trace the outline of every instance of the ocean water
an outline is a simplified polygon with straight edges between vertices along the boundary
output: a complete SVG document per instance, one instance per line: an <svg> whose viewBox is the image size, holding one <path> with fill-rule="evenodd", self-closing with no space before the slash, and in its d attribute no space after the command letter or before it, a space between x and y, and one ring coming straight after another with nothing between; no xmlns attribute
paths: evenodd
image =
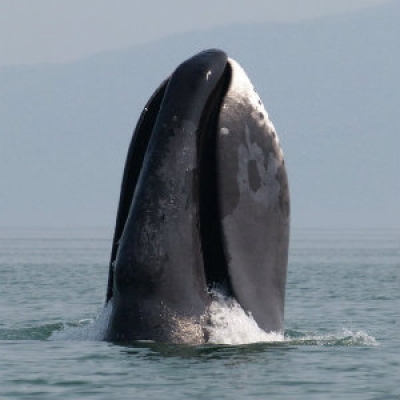
<svg viewBox="0 0 400 400"><path fill-rule="evenodd" d="M395 231L327 231L306 230L292 232L289 262L285 315L285 332L278 334L265 334L236 302L218 295L212 306L214 328L211 343L203 346L191 346L144 343L121 345L100 341L110 310L103 310L108 273L107 268L112 232L104 229L4 229L0 230L0 399L201 399L218 398L243 399L400 399L400 234Z"/></svg>

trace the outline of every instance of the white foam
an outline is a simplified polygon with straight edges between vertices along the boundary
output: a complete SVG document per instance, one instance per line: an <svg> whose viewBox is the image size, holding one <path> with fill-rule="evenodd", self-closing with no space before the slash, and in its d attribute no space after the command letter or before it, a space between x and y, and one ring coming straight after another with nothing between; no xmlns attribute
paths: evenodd
<svg viewBox="0 0 400 400"><path fill-rule="evenodd" d="M338 337L341 339L339 339L342 344L349 345L359 345L374 346L378 345L378 343L376 339L365 331L358 331L354 332L351 330L344 328L343 328L341 332L341 336Z"/></svg>
<svg viewBox="0 0 400 400"><path fill-rule="evenodd" d="M303 334L299 337L297 336L292 336L289 334L285 336L285 342L298 345L309 345L332 346L377 346L378 344L376 339L365 331L358 331L354 332L344 327L340 332L324 334L323 335L315 333Z"/></svg>
<svg viewBox="0 0 400 400"><path fill-rule="evenodd" d="M240 345L261 342L280 342L284 341L284 335L280 332L275 332L267 333L259 327L251 315L247 314L235 299L225 296L221 291L213 290L212 294L214 299L211 304L210 308L211 326L209 330L209 343L214 344Z"/></svg>
<svg viewBox="0 0 400 400"><path fill-rule="evenodd" d="M343 328L337 332L324 334L288 331L284 336L283 332L272 332L268 333L261 329L250 314L246 313L236 300L225 295L221 288L211 290L212 300L210 307L210 325L208 329L210 344L237 345L244 345L254 343L283 343L295 345L340 346L375 346L379 344L375 338L363 330L355 331ZM112 309L112 301L99 312L97 318L81 320L74 326L65 324L63 328L52 333L49 340L74 341L99 341L104 339Z"/></svg>

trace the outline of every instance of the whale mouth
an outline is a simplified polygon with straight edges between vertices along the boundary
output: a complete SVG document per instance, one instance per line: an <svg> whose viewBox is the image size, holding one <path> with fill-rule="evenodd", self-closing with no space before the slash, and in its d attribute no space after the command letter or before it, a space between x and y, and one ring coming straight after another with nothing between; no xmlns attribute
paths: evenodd
<svg viewBox="0 0 400 400"><path fill-rule="evenodd" d="M217 133L220 110L231 81L232 71L229 63L227 63L223 74L219 82L206 105L204 109L200 123L199 150L200 169L199 178L199 214L200 236L202 249L204 270L207 286L209 288L218 287L222 286L228 295L232 297L233 293L228 267L227 255L225 249L224 239L222 225L222 216L220 205L219 177L217 173L218 169L217 148Z"/></svg>

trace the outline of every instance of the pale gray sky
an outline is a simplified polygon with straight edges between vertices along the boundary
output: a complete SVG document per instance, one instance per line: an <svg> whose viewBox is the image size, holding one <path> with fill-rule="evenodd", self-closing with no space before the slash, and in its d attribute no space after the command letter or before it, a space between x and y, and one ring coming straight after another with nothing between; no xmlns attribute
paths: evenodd
<svg viewBox="0 0 400 400"><path fill-rule="evenodd" d="M238 22L257 22L270 21L289 22L337 13L343 13L388 2L388 0L257 0L246 1L242 0L204 0L200 1L172 0L165 2L155 1L109 0L0 0L0 66L15 64L30 64L48 62L66 62L75 60L98 52L140 44L159 39L163 36Z"/></svg>

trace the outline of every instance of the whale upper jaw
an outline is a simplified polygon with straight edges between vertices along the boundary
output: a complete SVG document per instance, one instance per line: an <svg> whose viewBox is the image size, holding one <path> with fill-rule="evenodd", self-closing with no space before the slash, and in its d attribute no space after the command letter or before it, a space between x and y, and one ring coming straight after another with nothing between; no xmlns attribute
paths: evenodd
<svg viewBox="0 0 400 400"><path fill-rule="evenodd" d="M289 232L289 196L286 171L277 135L259 98L243 69L222 51L209 50L198 54L181 64L169 78L160 85L147 104L139 120L129 149L123 177L111 257L107 301L112 300L113 307L106 339L118 341L151 340L168 342L201 343L207 340L208 309L210 302L209 287L223 283L230 295L235 297L245 310L251 313L260 327L267 331L282 330Z"/></svg>

